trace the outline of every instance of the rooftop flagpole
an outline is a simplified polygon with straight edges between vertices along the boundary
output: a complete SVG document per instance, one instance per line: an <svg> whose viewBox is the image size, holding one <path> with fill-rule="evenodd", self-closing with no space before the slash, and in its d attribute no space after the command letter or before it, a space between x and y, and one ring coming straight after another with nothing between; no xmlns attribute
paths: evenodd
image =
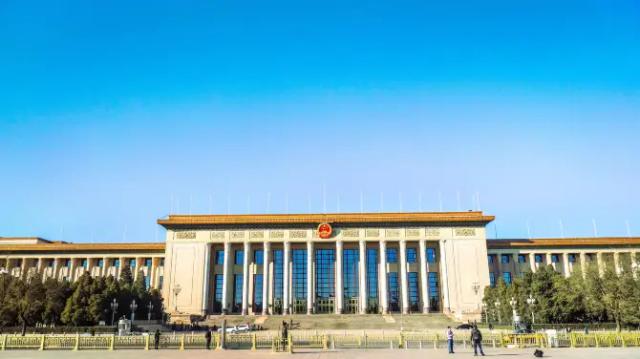
<svg viewBox="0 0 640 359"><path fill-rule="evenodd" d="M629 220L628 219L626 220L625 221L627 236L628 237L630 238L631 236L631 232Z"/></svg>
<svg viewBox="0 0 640 359"><path fill-rule="evenodd" d="M561 234L561 238L563 238L564 240L565 236L564 227L562 219L560 219L559 222L560 230Z"/></svg>
<svg viewBox="0 0 640 359"><path fill-rule="evenodd" d="M594 219L592 219L593 230L594 232L594 237L598 237L598 234L596 220Z"/></svg>

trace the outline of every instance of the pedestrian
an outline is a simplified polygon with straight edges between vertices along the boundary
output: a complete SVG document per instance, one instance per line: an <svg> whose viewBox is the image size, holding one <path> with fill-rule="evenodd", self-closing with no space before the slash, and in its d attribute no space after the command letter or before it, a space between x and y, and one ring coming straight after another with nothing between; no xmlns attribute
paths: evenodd
<svg viewBox="0 0 640 359"><path fill-rule="evenodd" d="M154 344L155 350L157 350L159 349L160 337L160 333L159 329L157 329L154 335Z"/></svg>
<svg viewBox="0 0 640 359"><path fill-rule="evenodd" d="M211 344L212 335L210 330L208 328L205 333L206 345L206 349L209 350L210 350Z"/></svg>
<svg viewBox="0 0 640 359"><path fill-rule="evenodd" d="M448 345L448 350L449 354L453 354L454 352L453 346L454 348L454 341L453 343L454 338L454 334L450 326L448 326L447 329L446 333Z"/></svg>
<svg viewBox="0 0 640 359"><path fill-rule="evenodd" d="M471 336L471 340L474 350L474 356L478 356L478 350L482 356L486 356L485 355L482 348L482 335L480 331L477 326L472 327Z"/></svg>

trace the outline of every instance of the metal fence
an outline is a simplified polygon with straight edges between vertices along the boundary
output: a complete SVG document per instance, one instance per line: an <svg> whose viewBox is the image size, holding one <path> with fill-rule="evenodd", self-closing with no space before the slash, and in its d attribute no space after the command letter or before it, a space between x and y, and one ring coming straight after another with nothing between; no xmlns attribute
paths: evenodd
<svg viewBox="0 0 640 359"><path fill-rule="evenodd" d="M212 334L210 349L292 351L348 349L432 349L445 348L447 344L446 336L440 333L420 332L383 333L378 332L340 333L321 333L310 331L291 332L285 339L274 332L262 332L225 335L223 344L221 334ZM129 336L104 335L88 336L78 334L72 335L49 334L20 336L15 334L0 335L0 350L110 350L127 349L152 350L155 346L154 337L149 335ZM603 332L595 333L519 334L497 333L493 332L483 335L483 343L484 347L503 348L532 348L555 347L577 348L584 347L640 347L640 332ZM161 335L158 345L158 349L186 350L191 349L206 349L206 340L202 333ZM463 348L472 347L466 333L455 336L455 346Z"/></svg>

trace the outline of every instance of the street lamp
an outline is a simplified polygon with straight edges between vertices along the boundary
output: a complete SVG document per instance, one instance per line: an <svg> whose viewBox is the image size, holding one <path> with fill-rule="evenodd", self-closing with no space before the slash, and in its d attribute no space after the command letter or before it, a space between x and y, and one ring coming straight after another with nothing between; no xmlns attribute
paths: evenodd
<svg viewBox="0 0 640 359"><path fill-rule="evenodd" d="M147 306L148 312L148 321L151 321L151 311L152 311L154 307L151 301L150 301Z"/></svg>
<svg viewBox="0 0 640 359"><path fill-rule="evenodd" d="M519 322L516 310L517 300L516 302L515 297L512 297L510 302L509 303L512 307L513 315L513 319L514 329L517 324L518 320Z"/></svg>
<svg viewBox="0 0 640 359"><path fill-rule="evenodd" d="M181 288L180 284L176 284L173 289L174 297L174 312L178 312L177 303L177 298L180 292L181 292Z"/></svg>
<svg viewBox="0 0 640 359"><path fill-rule="evenodd" d="M535 298L530 294L526 301L530 308L531 312L532 320L532 324L535 324L534 305L535 307L536 302Z"/></svg>
<svg viewBox="0 0 640 359"><path fill-rule="evenodd" d="M497 301L493 304L496 306L496 310L498 317L498 323L501 323L501 319L500 306L501 304L499 300L495 300Z"/></svg>
<svg viewBox="0 0 640 359"><path fill-rule="evenodd" d="M135 299L133 299L131 305L130 303L131 315L131 324L133 325L135 317L135 311L137 310L138 306L135 301Z"/></svg>
<svg viewBox="0 0 640 359"><path fill-rule="evenodd" d="M116 312L118 308L118 304L115 298L113 298L112 303L111 301L110 305L112 312L111 323L112 327L114 325L114 321L115 313Z"/></svg>

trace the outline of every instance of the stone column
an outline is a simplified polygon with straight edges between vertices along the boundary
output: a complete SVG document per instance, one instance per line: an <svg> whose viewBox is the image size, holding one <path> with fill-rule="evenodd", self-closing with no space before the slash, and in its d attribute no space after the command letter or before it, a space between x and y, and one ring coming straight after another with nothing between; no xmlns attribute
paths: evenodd
<svg viewBox="0 0 640 359"><path fill-rule="evenodd" d="M283 315L289 314L290 290L290 245L289 240L284 242L283 278Z"/></svg>
<svg viewBox="0 0 640 359"><path fill-rule="evenodd" d="M619 261L619 252L614 252L613 255L614 265L614 269L616 274L620 274L621 270L620 264Z"/></svg>
<svg viewBox="0 0 640 359"><path fill-rule="evenodd" d="M399 245L400 256L399 261L400 273L401 297L402 313L406 314L409 312L408 293L407 272L406 249L406 240L400 240Z"/></svg>
<svg viewBox="0 0 640 359"><path fill-rule="evenodd" d="M243 259L243 266L242 301L242 315L248 315L248 303L249 281L249 265L251 254L251 246L249 241L245 241L243 251L244 254Z"/></svg>
<svg viewBox="0 0 640 359"><path fill-rule="evenodd" d="M441 258L440 264L441 266L440 271L440 275L442 279L443 303L443 311L450 313L449 289L448 282L448 277L447 260L445 244L446 240L439 240L440 248L440 260Z"/></svg>
<svg viewBox="0 0 640 359"><path fill-rule="evenodd" d="M630 259L631 263L631 266L633 273L634 278L637 278L637 274L640 269L638 267L637 256L637 252L633 251L634 252L629 252Z"/></svg>
<svg viewBox="0 0 640 359"><path fill-rule="evenodd" d="M226 315L229 311L229 305L228 307L229 300L228 299L229 286L231 285L231 281L230 277L231 273L230 267L232 262L231 257L231 246L230 242L225 242L224 245L223 275L222 305L222 313Z"/></svg>
<svg viewBox="0 0 640 359"><path fill-rule="evenodd" d="M536 271L535 254L536 253L529 253L529 260L532 273Z"/></svg>
<svg viewBox="0 0 640 359"><path fill-rule="evenodd" d="M336 240L336 251L335 255L336 260L335 271L335 310L336 314L341 314L343 311L343 283L342 285L343 273L342 263L343 255L343 245L342 240Z"/></svg>
<svg viewBox="0 0 640 359"><path fill-rule="evenodd" d="M586 253L583 251L579 253L580 259L581 273L582 271L583 278L586 277L587 264L586 261Z"/></svg>
<svg viewBox="0 0 640 359"><path fill-rule="evenodd" d="M68 268L69 274L69 282L71 283L75 281L76 273L76 258L70 257L70 264Z"/></svg>
<svg viewBox="0 0 640 359"><path fill-rule="evenodd" d="M313 278L314 278L313 264L314 252L314 248L313 241L309 240L307 243L307 314L313 314L314 292Z"/></svg>
<svg viewBox="0 0 640 359"><path fill-rule="evenodd" d="M366 314L367 305L366 276L366 243L364 240L360 240L359 243L359 300L360 314Z"/></svg>
<svg viewBox="0 0 640 359"><path fill-rule="evenodd" d="M420 262L420 272L421 298L423 309L423 313L428 313L429 311L428 288L428 284L426 258L426 242L424 239L419 241L419 246L420 256L419 254Z"/></svg>
<svg viewBox="0 0 640 359"><path fill-rule="evenodd" d="M210 278L210 273L211 251L211 244L205 244L204 261L203 285L202 308L202 315L207 315L209 311L209 292L210 284L209 286ZM149 272L153 273L152 269L154 265L154 261L152 257L151 264L151 268L146 268Z"/></svg>
<svg viewBox="0 0 640 359"><path fill-rule="evenodd" d="M386 247L386 243L384 239L381 239L379 243L379 259L380 263L379 268L379 295L380 305L382 309L383 314L388 314L388 303L387 276Z"/></svg>
<svg viewBox="0 0 640 359"><path fill-rule="evenodd" d="M52 277L53 278L56 280L58 280L58 274L59 258L54 258L53 272Z"/></svg>
<svg viewBox="0 0 640 359"><path fill-rule="evenodd" d="M596 253L596 257L598 269L600 275L601 277L604 273L604 264L602 258L602 251L601 253L600 251Z"/></svg>
<svg viewBox="0 0 640 359"><path fill-rule="evenodd" d="M563 261L564 275L565 277L569 277L570 273L569 257L567 252L563 253Z"/></svg>
<svg viewBox="0 0 640 359"><path fill-rule="evenodd" d="M262 292L263 299L263 303L262 314L265 315L270 314L268 309L269 307L268 295L269 291L268 288L270 284L269 275L270 250L270 242L266 241L265 240L263 248L263 294Z"/></svg>

